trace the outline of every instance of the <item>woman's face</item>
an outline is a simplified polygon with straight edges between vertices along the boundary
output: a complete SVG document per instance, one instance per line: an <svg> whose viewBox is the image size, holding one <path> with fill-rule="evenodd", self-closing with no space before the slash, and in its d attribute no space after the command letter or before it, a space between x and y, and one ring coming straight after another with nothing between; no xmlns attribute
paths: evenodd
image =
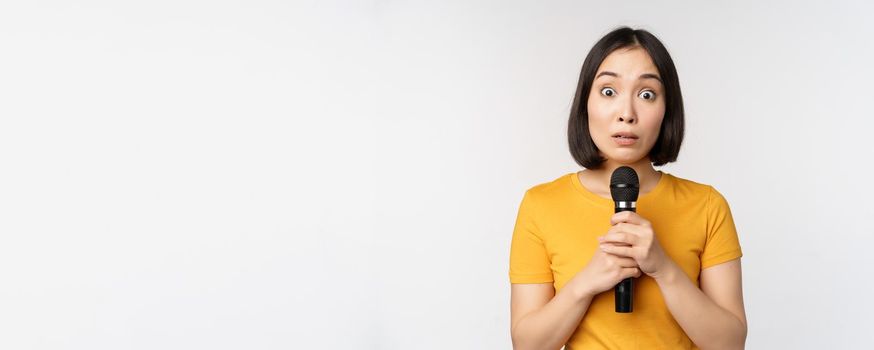
<svg viewBox="0 0 874 350"><path fill-rule="evenodd" d="M621 164L632 164L644 158L648 159L649 152L657 140L665 111L664 89L658 71L647 52L641 46L615 50L607 56L598 68L587 103L589 132L601 155L611 161Z"/></svg>

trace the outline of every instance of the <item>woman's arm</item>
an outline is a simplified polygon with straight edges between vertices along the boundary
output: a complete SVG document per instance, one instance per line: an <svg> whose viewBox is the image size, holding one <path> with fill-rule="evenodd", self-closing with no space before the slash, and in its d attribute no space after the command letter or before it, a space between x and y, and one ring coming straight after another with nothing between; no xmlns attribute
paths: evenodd
<svg viewBox="0 0 874 350"><path fill-rule="evenodd" d="M531 349L560 349L567 341L579 325L591 302L592 297L573 290L569 286L563 287L556 296L552 283L540 284L512 284L511 291L511 336L514 350Z"/></svg>
<svg viewBox="0 0 874 350"><path fill-rule="evenodd" d="M740 258L701 270L700 281L701 289L697 288L683 271L672 261L668 260L667 268L654 277L660 288L668 308L681 327L694 343L702 349L744 349L747 329L742 290Z"/></svg>
<svg viewBox="0 0 874 350"><path fill-rule="evenodd" d="M599 237L601 250L611 254L633 258L639 264L641 271L654 278L659 286L668 308L681 327L695 344L702 349L744 349L747 329L743 303L741 277L741 267L739 258L701 270L700 278L701 289L697 288L684 272L664 251L655 235L651 223L634 212L626 211L615 214L611 219L613 226L605 236Z"/></svg>
<svg viewBox="0 0 874 350"><path fill-rule="evenodd" d="M560 349L575 332L595 296L614 287L625 278L640 277L642 273L634 259L614 256L602 251L595 251L589 263L568 281L555 297L555 291L552 283L530 284L513 283L511 291L511 335L515 349Z"/></svg>

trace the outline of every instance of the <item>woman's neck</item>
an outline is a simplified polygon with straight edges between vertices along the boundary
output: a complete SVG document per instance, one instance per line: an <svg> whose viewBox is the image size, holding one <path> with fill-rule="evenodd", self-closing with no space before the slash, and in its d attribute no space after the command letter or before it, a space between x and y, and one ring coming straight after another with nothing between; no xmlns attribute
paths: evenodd
<svg viewBox="0 0 874 350"><path fill-rule="evenodd" d="M587 169L581 173L581 178L587 179L584 183L591 191L606 197L610 196L610 190L609 186L612 174L614 170L622 166L628 166L634 169L638 176L640 183L640 194L645 194L655 188L659 181L661 176L660 172L654 169L648 158L645 158L633 164L622 164L609 159L604 162L601 167L594 169Z"/></svg>

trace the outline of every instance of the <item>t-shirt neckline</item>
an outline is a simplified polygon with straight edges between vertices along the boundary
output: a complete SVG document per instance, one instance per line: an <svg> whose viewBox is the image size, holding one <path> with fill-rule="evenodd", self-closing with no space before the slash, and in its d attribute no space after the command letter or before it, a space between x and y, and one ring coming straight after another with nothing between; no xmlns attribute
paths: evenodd
<svg viewBox="0 0 874 350"><path fill-rule="evenodd" d="M584 186L582 185L577 172L573 172L567 175L571 176L571 181L574 187L585 197L599 204L612 207L615 204L612 199L602 197L592 192ZM651 191L644 194L639 195L638 202L642 202L655 197L667 187L670 180L671 174L662 171L658 171L661 175L657 184Z"/></svg>

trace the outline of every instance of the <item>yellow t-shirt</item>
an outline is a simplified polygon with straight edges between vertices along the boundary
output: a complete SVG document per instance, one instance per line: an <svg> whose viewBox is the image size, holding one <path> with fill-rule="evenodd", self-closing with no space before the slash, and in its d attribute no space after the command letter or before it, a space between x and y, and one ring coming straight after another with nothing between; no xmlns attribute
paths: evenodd
<svg viewBox="0 0 874 350"><path fill-rule="evenodd" d="M527 190L521 202L511 242L509 274L511 283L553 283L557 294L566 283L587 265L598 247L597 237L605 234L611 226L610 218L614 213L614 201L592 193L582 185L576 173L570 173L552 181L537 185ZM742 253L729 206L724 197L711 186L697 183L662 172L662 176L653 190L638 197L636 212L652 223L654 231L665 252L697 286L700 270L741 257ZM599 294L594 298L580 324L566 344L567 349L697 349L670 313L655 280L644 274L634 282L633 313L615 313L613 289Z"/></svg>

